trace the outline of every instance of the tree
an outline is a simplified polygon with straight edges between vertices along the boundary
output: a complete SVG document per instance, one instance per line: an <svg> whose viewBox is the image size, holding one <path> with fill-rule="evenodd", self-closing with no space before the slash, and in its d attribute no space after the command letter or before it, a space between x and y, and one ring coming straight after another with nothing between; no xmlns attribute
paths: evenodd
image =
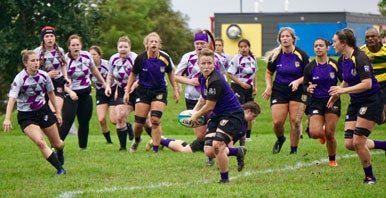
<svg viewBox="0 0 386 198"><path fill-rule="evenodd" d="M20 52L24 49L33 49L40 45L41 39L40 34L40 30L43 26L50 25L56 28L58 43L65 49L65 42L69 35L76 33L80 34L84 39L85 44L89 44L93 42L91 38L98 39L100 34L99 28L89 28L92 27L98 27L98 23L102 17L97 11L95 7L95 2L84 0L63 0L59 1L53 0L2 0L0 3L0 43L2 47L0 51L0 101L5 99L11 83L14 77L22 67ZM0 103L0 113L4 108L4 104Z"/></svg>
<svg viewBox="0 0 386 198"><path fill-rule="evenodd" d="M379 10L381 14L381 15L385 16L386 14L386 0L380 0L378 4Z"/></svg>
<svg viewBox="0 0 386 198"><path fill-rule="evenodd" d="M128 35L132 43L132 50L138 53L144 51L143 38L149 33L154 31L159 34L163 42L163 48L172 58L174 62L178 62L182 55L182 54L192 50L192 33L189 29L187 23L188 18L180 13L172 10L170 0L108 0L101 3L100 6L101 14L106 17L101 25L102 37L97 44L101 46L104 51L105 57L107 59L112 55L117 52L116 47L117 41L120 36Z"/></svg>

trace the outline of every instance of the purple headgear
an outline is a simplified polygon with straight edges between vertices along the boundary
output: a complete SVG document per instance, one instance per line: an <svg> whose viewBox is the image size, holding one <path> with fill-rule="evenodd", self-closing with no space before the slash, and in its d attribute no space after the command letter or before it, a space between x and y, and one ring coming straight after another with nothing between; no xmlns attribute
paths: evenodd
<svg viewBox="0 0 386 198"><path fill-rule="evenodd" d="M202 32L195 34L194 39L194 41L202 40L203 41L209 42L208 37L208 35L204 33L200 33Z"/></svg>

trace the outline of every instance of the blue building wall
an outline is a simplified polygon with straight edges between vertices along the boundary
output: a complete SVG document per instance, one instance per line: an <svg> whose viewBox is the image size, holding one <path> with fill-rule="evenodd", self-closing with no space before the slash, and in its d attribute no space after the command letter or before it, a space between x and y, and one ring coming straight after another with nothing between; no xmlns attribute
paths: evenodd
<svg viewBox="0 0 386 198"><path fill-rule="evenodd" d="M302 49L310 56L314 56L313 45L315 39L320 38L324 38L331 42L333 36L336 31L343 29L347 27L352 28L357 38L357 45L360 46L365 43L365 32L368 28L373 27L373 25L363 24L342 23L316 24L317 23L309 24L292 24L285 23L281 24L278 24L278 30L283 27L290 27L295 30L295 34L297 38L296 42L296 46L300 47ZM333 56L337 56L332 46L327 55Z"/></svg>

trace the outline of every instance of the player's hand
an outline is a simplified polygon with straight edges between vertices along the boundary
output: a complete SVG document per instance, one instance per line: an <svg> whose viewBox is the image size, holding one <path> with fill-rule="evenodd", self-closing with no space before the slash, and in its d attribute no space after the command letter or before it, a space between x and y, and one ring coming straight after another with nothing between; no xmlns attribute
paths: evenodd
<svg viewBox="0 0 386 198"><path fill-rule="evenodd" d="M5 119L3 123L3 131L6 132L11 131L9 130L13 129L11 121L7 119Z"/></svg>

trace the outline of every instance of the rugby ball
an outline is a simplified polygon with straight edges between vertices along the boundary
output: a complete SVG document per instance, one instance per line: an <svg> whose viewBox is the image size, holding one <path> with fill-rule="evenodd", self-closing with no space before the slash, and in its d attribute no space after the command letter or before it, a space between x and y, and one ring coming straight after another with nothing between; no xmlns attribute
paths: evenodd
<svg viewBox="0 0 386 198"><path fill-rule="evenodd" d="M189 123L193 110L185 110L180 113L179 113L178 117L178 121L182 126L190 128L194 128L205 125L206 124L204 115L198 118L198 123L193 123L195 124Z"/></svg>

